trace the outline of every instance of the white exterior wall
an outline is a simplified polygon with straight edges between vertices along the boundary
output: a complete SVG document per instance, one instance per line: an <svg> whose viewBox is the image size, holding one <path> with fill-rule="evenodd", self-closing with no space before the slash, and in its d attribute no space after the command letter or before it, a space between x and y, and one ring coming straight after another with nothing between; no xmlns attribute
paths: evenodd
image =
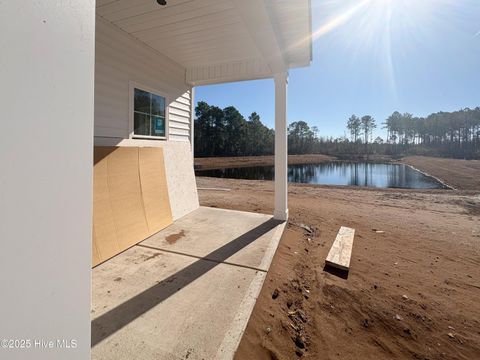
<svg viewBox="0 0 480 360"><path fill-rule="evenodd" d="M0 339L19 340L9 348L0 347L0 359L21 360L90 359L90 304L92 213L92 178L94 90L94 46L95 2L91 0L54 1L49 0L31 1L0 1L0 116L2 127L0 146Z"/></svg>
<svg viewBox="0 0 480 360"><path fill-rule="evenodd" d="M171 60L148 47L116 27L97 17L96 40L95 89L95 146L135 146L164 147L167 182L173 219L176 220L198 208L199 204L193 166L192 146L190 141L192 134L192 105L191 87L185 83L185 69ZM130 100L129 87L132 82L157 90L167 96L168 109L167 120L167 140L130 139Z"/></svg>
<svg viewBox="0 0 480 360"><path fill-rule="evenodd" d="M190 86L185 83L185 69L173 61L145 45L131 36L97 16L96 29L95 98L95 137L104 137L122 139L128 139L130 135L129 85L131 82L157 90L166 96L169 109L167 116L167 133L168 140L177 141L189 141L191 132L191 109ZM143 142L139 141L140 147Z"/></svg>

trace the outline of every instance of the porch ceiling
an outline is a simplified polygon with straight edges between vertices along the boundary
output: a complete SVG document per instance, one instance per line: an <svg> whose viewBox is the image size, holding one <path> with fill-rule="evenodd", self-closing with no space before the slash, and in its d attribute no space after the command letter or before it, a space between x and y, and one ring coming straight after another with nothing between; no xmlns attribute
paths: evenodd
<svg viewBox="0 0 480 360"><path fill-rule="evenodd" d="M207 83L269 77L274 73L294 67L310 65L311 57L311 39L310 0L167 0L167 6L159 6L156 0L97 0L97 15L103 18L186 68L186 81L194 85Z"/></svg>

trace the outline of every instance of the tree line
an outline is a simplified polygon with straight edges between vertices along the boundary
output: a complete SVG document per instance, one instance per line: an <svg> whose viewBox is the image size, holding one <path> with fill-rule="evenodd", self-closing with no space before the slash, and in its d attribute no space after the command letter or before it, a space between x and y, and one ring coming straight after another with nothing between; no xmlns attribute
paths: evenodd
<svg viewBox="0 0 480 360"><path fill-rule="evenodd" d="M253 112L246 120L235 107L231 106L222 109L216 106L212 106L204 102L199 102L195 110L196 118L194 122L194 146L195 156L199 157L216 156L245 156L266 155L273 154L274 148L274 130L270 129L262 123L258 114Z"/></svg>
<svg viewBox="0 0 480 360"><path fill-rule="evenodd" d="M306 121L295 121L288 126L288 146L289 154L323 153L348 158L352 158L374 154L395 156L416 155L445 156L464 158L480 158L480 107L473 109L464 109L452 112L438 112L425 117L415 117L409 113L394 112L381 124L387 132L387 138L373 137L373 132L377 125L376 119L369 115L359 116L353 115L347 120L346 129L350 135L336 138L320 136L318 127L309 125ZM222 109L200 101L195 109L194 136L195 156L249 156L274 154L274 131L263 124L258 114L254 112L246 120L233 105Z"/></svg>
<svg viewBox="0 0 480 360"><path fill-rule="evenodd" d="M387 118L384 124L387 131L387 139L390 144L399 144L406 148L417 148L430 149L442 155L449 156L471 158L478 158L480 150L480 106L473 109L467 108L452 112L441 112L433 113L425 117L415 117L409 113L403 113L395 112Z"/></svg>

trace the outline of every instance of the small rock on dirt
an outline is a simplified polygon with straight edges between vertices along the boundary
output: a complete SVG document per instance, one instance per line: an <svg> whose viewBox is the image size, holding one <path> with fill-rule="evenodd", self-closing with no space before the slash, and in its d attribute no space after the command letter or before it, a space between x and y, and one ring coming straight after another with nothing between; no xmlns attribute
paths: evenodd
<svg viewBox="0 0 480 360"><path fill-rule="evenodd" d="M272 299L274 299L278 298L279 294L279 293L278 289L275 289L272 294Z"/></svg>
<svg viewBox="0 0 480 360"><path fill-rule="evenodd" d="M403 320L403 317L401 315L397 314L395 315L395 319L399 321Z"/></svg>
<svg viewBox="0 0 480 360"><path fill-rule="evenodd" d="M295 344L298 348L303 349L305 348L305 343L301 336L296 336L295 339Z"/></svg>

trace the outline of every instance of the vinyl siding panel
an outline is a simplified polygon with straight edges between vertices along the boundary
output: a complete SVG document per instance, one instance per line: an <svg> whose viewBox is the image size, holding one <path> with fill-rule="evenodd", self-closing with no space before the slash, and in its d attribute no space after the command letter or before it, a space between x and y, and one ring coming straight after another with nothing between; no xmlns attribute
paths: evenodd
<svg viewBox="0 0 480 360"><path fill-rule="evenodd" d="M95 137L109 137L123 139L129 139L130 119L130 104L129 91L131 82L156 90L167 97L168 107L168 140L177 141L190 141L191 127L191 104L190 87L185 82L185 68L174 62L167 57L150 48L136 39L97 16L96 27L95 99ZM138 140L140 146L142 140Z"/></svg>

